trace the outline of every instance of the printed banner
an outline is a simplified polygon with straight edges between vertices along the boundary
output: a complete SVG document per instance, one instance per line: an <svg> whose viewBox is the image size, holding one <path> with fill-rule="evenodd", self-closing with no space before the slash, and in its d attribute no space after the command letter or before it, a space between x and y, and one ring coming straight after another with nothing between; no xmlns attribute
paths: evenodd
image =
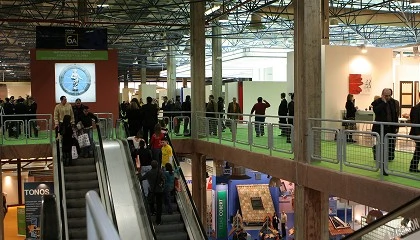
<svg viewBox="0 0 420 240"><path fill-rule="evenodd" d="M42 199L42 195L50 195L54 193L54 182L24 182L25 210L26 232L26 240L33 240L40 239L40 219Z"/></svg>
<svg viewBox="0 0 420 240"><path fill-rule="evenodd" d="M26 236L26 229L25 212L25 207L17 207L17 221L18 231L18 235L22 236Z"/></svg>
<svg viewBox="0 0 420 240"><path fill-rule="evenodd" d="M227 203L228 205L227 198L227 190L218 190L217 193L217 208L216 206L217 212L216 211L217 217L216 216L217 221L217 231L216 231L218 240L219 239L226 239L228 231L227 230Z"/></svg>

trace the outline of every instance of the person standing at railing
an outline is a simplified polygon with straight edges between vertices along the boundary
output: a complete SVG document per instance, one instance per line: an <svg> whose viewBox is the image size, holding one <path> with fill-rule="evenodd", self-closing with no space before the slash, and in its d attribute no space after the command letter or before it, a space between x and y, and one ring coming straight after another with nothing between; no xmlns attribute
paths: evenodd
<svg viewBox="0 0 420 240"><path fill-rule="evenodd" d="M182 119L180 116L183 114L178 113L174 113L172 118L174 126L174 132L178 137L179 133L180 127ZM174 108L173 111L176 112L180 112L182 109L182 105L180 100L180 96L176 96L176 97L173 108Z"/></svg>
<svg viewBox="0 0 420 240"><path fill-rule="evenodd" d="M37 138L38 136L38 132L39 128L36 120L36 116L30 116L29 115L28 120L33 120L29 122L29 133L30 137L33 137ZM37 112L37 104L33 97L29 97L28 100L28 114L36 114ZM33 130L33 134L32 132Z"/></svg>
<svg viewBox="0 0 420 240"><path fill-rule="evenodd" d="M28 110L26 105L24 103L24 99L22 98L18 98L20 99L17 99L15 107L15 114L18 115L23 115L28 114ZM16 128L15 132L15 136L17 139L22 132L23 127L23 123L21 122L25 122L27 119L27 117L25 116L18 116L14 119L20 121L15 123Z"/></svg>
<svg viewBox="0 0 420 240"><path fill-rule="evenodd" d="M225 114L224 99L222 97L218 97L217 108L219 113L220 113L218 117L219 119L220 117L221 121L223 132L226 128L224 121L224 112Z"/></svg>
<svg viewBox="0 0 420 240"><path fill-rule="evenodd" d="M130 104L127 109L126 112L126 116L128 124L129 132L130 136L132 136L136 135L139 130L141 130L142 126L142 113L140 108L136 101L131 100Z"/></svg>
<svg viewBox="0 0 420 240"><path fill-rule="evenodd" d="M206 105L206 116L207 118L211 118L213 119L209 119L209 134L217 136L217 119L214 118L218 117L216 115L217 109L217 105L214 100L214 96L213 95L209 95L209 101Z"/></svg>
<svg viewBox="0 0 420 240"><path fill-rule="evenodd" d="M278 108L279 122L281 124L287 124L287 120L285 117L288 113L288 103L286 99L286 95L285 93L281 93L281 101ZM281 134L278 136L286 136L287 127L283 126L280 125L279 127L281 131Z"/></svg>
<svg viewBox="0 0 420 240"><path fill-rule="evenodd" d="M147 97L146 100L146 104L142 106L141 110L143 119L143 130L144 138L147 144L149 143L152 136L154 132L154 128L155 126L158 122L158 106L152 103L153 101L152 97Z"/></svg>
<svg viewBox="0 0 420 240"><path fill-rule="evenodd" d="M376 100L372 102L373 110L375 114L375 121L380 122L389 122L398 123L399 109L399 102L392 98L392 90L388 88L384 88L382 92L381 98ZM388 161L393 161L395 157L395 137L389 137L389 146L383 146L388 148ZM388 133L392 134L396 134L398 131L398 126L388 125L384 125L383 128L384 130L382 138ZM381 134L381 125L377 124L373 124L372 131ZM376 145L373 145L373 152L374 158L376 161ZM388 174L383 170L383 175L387 176ZM384 164L382 168L384 169Z"/></svg>
<svg viewBox="0 0 420 240"><path fill-rule="evenodd" d="M294 115L294 93L289 93L291 100L288 105L288 114L290 118L288 118L288 124L293 125ZM291 128L289 127L286 132L287 136L286 135L287 139L286 142L289 143L291 143Z"/></svg>
<svg viewBox="0 0 420 240"><path fill-rule="evenodd" d="M355 116L358 109L354 104L355 102L355 98L354 100L353 94L348 94L347 97L347 99L345 107L346 111L345 120L355 120ZM357 130L356 123L345 123L345 129L352 130ZM353 139L353 136L350 132L347 137L347 142L353 143L357 142Z"/></svg>
<svg viewBox="0 0 420 240"><path fill-rule="evenodd" d="M5 102L3 108L4 114L3 121L5 122L14 120L12 116L10 115L14 115L14 110L15 112L14 106L15 105L11 103L9 98L5 98ZM8 131L8 135L9 137L13 137L15 135L13 129L14 125L15 126L14 122L9 122L5 127Z"/></svg>
<svg viewBox="0 0 420 240"><path fill-rule="evenodd" d="M418 168L418 166L420 158L420 140L415 139L417 140L414 140L416 145L415 148L412 159L410 163L409 172L416 172L416 173L420 172ZM413 107L411 108L410 115L410 122L414 124L420 124L420 103L418 103ZM420 127L411 127L411 129L409 135L418 136L420 135Z"/></svg>
<svg viewBox="0 0 420 240"><path fill-rule="evenodd" d="M84 105L83 110L83 115L79 116L79 120L80 120L84 127L83 132L88 134L89 139L90 143L90 146L87 146L81 149L83 158L84 157L93 157L94 148L93 135L93 129L92 124L93 120L96 124L98 123L98 119L93 113L89 112L89 107Z"/></svg>
<svg viewBox="0 0 420 240"><path fill-rule="evenodd" d="M231 133L232 131L232 125L230 124L235 124L235 128L236 127L237 121L239 118L239 116L237 115L230 115L229 113L237 114L241 114L242 112L239 103L237 103L237 101L236 97L233 97L232 100L233 101L229 103L228 108L228 118L233 120L232 121L227 121L227 124L230 129Z"/></svg>
<svg viewBox="0 0 420 240"><path fill-rule="evenodd" d="M67 101L67 99L65 96L61 96L60 99L60 103L55 106L54 113L54 121L56 132L56 138L58 135L59 129L63 122L63 120L65 115L69 115L71 118L71 124L75 124L74 119L74 115L72 107Z"/></svg>
<svg viewBox="0 0 420 240"><path fill-rule="evenodd" d="M190 95L187 95L185 100L182 104L181 108L183 109L181 110L188 113L186 113L181 114L185 117L184 122L184 128L183 130L184 136L190 136L190 131L188 130L189 124L191 120L191 99Z"/></svg>
<svg viewBox="0 0 420 240"><path fill-rule="evenodd" d="M264 117L266 109L270 107L271 106L265 99L264 101L262 97L258 97L257 102L253 107L251 110L251 114L253 114L255 112L256 115L261 115L259 116L255 116L255 120L257 123L256 122L255 127L256 135L257 137L264 136L264 127L265 117Z"/></svg>

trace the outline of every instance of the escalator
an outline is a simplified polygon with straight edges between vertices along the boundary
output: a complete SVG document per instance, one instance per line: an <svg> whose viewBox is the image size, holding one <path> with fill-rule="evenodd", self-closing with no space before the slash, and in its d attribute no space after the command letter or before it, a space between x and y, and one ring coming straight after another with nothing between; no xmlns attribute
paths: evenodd
<svg viewBox="0 0 420 240"><path fill-rule="evenodd" d="M64 166L62 161L58 161L53 165L57 171L55 171L56 189L59 189L60 209L62 224L63 225L62 232L63 239L76 240L83 239L87 239L86 218L86 203L85 196L88 191L92 190L96 191L101 198L103 203L108 211L110 218L114 220L114 224L117 228L112 202L112 194L108 191L107 180L106 166L102 161L102 157L101 150L102 142L99 128L97 128L97 133L99 140L99 145L97 142L94 151L94 157L88 158L80 158L73 160L71 166ZM56 155L60 160L60 145L57 140L56 147Z"/></svg>
<svg viewBox="0 0 420 240"><path fill-rule="evenodd" d="M176 157L175 150L173 149L174 157L174 167L179 167L179 174L175 176L179 179L182 191L176 192L175 196L171 197L171 201L173 212L172 214L166 213L165 206L162 206L163 211L162 216L162 220L160 225L155 224L155 216L152 216L151 223L153 227L157 240L200 240L207 239L206 233L198 217L198 212L195 206L183 174L182 170ZM121 126L116 129L121 132L118 137L122 142L127 142L128 130L127 122L118 122ZM172 148L173 148L172 144L168 135L166 135ZM132 146L127 148L127 152ZM132 161L130 158L131 165L133 165ZM147 203L145 203L146 207L148 208Z"/></svg>
<svg viewBox="0 0 420 240"><path fill-rule="evenodd" d="M420 195L412 200L381 217L369 223L353 233L343 238L346 240L377 240L387 239L416 240L420 239Z"/></svg>
<svg viewBox="0 0 420 240"><path fill-rule="evenodd" d="M86 203L85 196L88 191L95 190L101 197L99 186L98 175L94 158L80 158L72 161L72 166L64 167L65 190L67 217L68 235L70 240L87 239L86 224Z"/></svg>

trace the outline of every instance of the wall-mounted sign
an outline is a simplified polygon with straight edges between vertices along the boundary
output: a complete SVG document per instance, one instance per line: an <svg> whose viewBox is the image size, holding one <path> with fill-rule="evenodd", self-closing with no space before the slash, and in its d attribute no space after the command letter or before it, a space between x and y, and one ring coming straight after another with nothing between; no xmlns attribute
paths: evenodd
<svg viewBox="0 0 420 240"><path fill-rule="evenodd" d="M225 168L224 171L224 175L232 175L232 169L230 168Z"/></svg>
<svg viewBox="0 0 420 240"><path fill-rule="evenodd" d="M97 61L104 60L104 61L108 60L108 51L103 51L99 50L95 51L91 50L81 50L77 51L73 50L36 50L36 60L47 60L68 61L66 60L73 61Z"/></svg>
<svg viewBox="0 0 420 240"><path fill-rule="evenodd" d="M42 195L49 195L54 194L54 182L25 182L24 185L25 207L26 234L26 240L33 240L40 239L40 219L42 199Z"/></svg>
<svg viewBox="0 0 420 240"><path fill-rule="evenodd" d="M66 96L69 102L74 102L78 98L82 99L83 102L96 102L96 80L95 63L55 63L55 79L56 101L59 104L61 96Z"/></svg>
<svg viewBox="0 0 420 240"><path fill-rule="evenodd" d="M36 49L85 49L104 50L108 50L107 43L107 29L101 28L85 28L63 27L58 27L36 26Z"/></svg>

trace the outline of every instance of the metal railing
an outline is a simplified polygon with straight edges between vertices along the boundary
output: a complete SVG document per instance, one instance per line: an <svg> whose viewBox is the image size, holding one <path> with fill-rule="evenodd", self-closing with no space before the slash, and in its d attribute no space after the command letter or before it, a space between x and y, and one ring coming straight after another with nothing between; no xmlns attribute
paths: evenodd
<svg viewBox="0 0 420 240"><path fill-rule="evenodd" d="M17 141L21 141L21 144L26 144L53 143L53 120L51 114L15 114L13 115L0 115L1 135L1 140L0 144L4 145L5 144L17 144Z"/></svg>
<svg viewBox="0 0 420 240"><path fill-rule="evenodd" d="M114 240L119 240L120 237L117 230L108 216L97 193L91 189L86 195L86 210L87 232L88 240L97 240L101 239Z"/></svg>
<svg viewBox="0 0 420 240"><path fill-rule="evenodd" d="M415 151L417 142L420 147L420 136L413 136L409 135L408 129L412 127L420 127L420 124L380 122L346 120L324 119L318 119L310 118L308 124L308 138L311 162L326 162L338 165L339 170L343 171L347 168L354 168L372 172L380 172L380 178L383 179L383 176L392 175L404 178L416 180L420 180L420 176L417 172L417 166L410 164L414 158L420 159L420 150ZM357 130L363 126L377 125L378 132L374 132L370 130ZM390 132L393 128L400 129L398 133L394 131ZM348 126L352 126L350 130Z"/></svg>

